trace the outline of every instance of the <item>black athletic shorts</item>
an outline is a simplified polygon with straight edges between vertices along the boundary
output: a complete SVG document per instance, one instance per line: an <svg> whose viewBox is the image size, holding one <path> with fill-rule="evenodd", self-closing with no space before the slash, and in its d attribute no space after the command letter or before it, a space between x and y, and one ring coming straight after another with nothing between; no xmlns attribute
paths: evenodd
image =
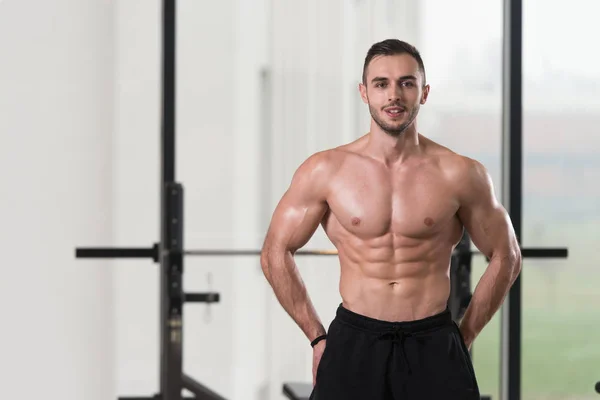
<svg viewBox="0 0 600 400"><path fill-rule="evenodd" d="M317 370L316 383L309 400L426 400L433 399L480 400L480 395L470 356L458 327L447 310L441 313L421 320L395 323L377 320L350 311L340 305L329 328L326 346Z"/></svg>

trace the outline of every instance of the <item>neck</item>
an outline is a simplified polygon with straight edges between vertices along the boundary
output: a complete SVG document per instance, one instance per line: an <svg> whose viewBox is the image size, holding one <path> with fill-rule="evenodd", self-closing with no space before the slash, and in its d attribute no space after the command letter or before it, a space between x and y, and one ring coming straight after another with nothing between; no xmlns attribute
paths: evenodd
<svg viewBox="0 0 600 400"><path fill-rule="evenodd" d="M421 152L420 139L415 123L413 123L402 133L398 137L394 137L385 132L373 121L371 121L371 129L368 137L367 150L372 157L383 162L387 166L403 162L411 156Z"/></svg>

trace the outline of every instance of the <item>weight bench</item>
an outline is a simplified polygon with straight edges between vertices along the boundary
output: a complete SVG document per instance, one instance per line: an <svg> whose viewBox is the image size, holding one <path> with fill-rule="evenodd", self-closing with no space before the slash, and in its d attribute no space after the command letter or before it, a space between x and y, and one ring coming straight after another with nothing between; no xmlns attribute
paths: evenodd
<svg viewBox="0 0 600 400"><path fill-rule="evenodd" d="M288 382L290 383L284 383L283 388L283 393L288 399L293 400L309 400L312 390L312 384L308 383Z"/></svg>
<svg viewBox="0 0 600 400"><path fill-rule="evenodd" d="M288 399L293 400L309 400L312 390L312 384L304 383L290 382L292 383L284 383L283 388L283 393ZM481 400L491 400L491 396L481 396Z"/></svg>

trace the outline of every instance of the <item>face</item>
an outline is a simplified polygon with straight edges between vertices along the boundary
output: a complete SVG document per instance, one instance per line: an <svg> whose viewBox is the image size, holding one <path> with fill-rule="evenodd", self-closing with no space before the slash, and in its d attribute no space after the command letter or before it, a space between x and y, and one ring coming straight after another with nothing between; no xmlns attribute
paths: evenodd
<svg viewBox="0 0 600 400"><path fill-rule="evenodd" d="M361 83L359 87L362 99L369 107L370 113L375 123L390 136L399 137L414 121L422 104L425 104L429 91L429 85L423 86L423 78L416 60L408 54L389 56L380 56L373 58L367 68L365 84Z"/></svg>

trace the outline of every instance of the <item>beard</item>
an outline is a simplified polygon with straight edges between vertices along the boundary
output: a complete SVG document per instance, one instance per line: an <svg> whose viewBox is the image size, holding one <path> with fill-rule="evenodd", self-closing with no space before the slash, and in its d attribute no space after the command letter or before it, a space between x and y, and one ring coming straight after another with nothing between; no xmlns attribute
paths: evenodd
<svg viewBox="0 0 600 400"><path fill-rule="evenodd" d="M369 110L372 117L376 124L387 134L395 138L399 137L412 123L415 119L419 111L420 105L418 105L410 109L406 109L408 116L405 122L399 124L398 122L389 123L385 121L383 116L380 116L375 108L369 104ZM380 111L383 113L385 111Z"/></svg>

